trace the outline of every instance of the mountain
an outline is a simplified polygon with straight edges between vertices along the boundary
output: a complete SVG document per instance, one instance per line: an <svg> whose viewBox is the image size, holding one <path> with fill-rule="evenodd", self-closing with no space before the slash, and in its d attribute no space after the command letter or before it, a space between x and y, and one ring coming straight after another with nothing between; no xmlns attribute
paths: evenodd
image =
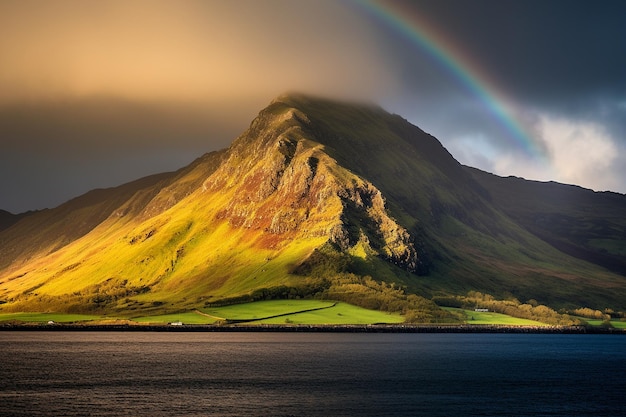
<svg viewBox="0 0 626 417"><path fill-rule="evenodd" d="M431 302L478 291L502 299L530 300L557 308L585 307L626 311L626 278L621 270L558 244L575 243L590 252L592 247L618 256L623 245L624 222L605 219L603 211L585 212L586 219L616 231L602 240L602 230L585 244L575 240L575 229L544 228L533 217L533 207L553 207L557 214L572 215L571 207L543 205L542 185L524 181L525 205L520 209L498 178L460 165L434 137L378 106L338 102L291 93L277 98L258 114L248 129L225 150L206 154L182 170L146 178L108 190L95 190L51 210L31 213L0 232L0 300L4 311L85 311L122 312L173 311L249 299L314 296L345 300L372 308L420 310L422 317L445 314ZM626 207L625 196L615 195L614 210ZM589 197L591 208L597 199Z"/></svg>
<svg viewBox="0 0 626 417"><path fill-rule="evenodd" d="M2 230L8 227L17 221L16 216L11 213L4 210L0 210L0 230Z"/></svg>

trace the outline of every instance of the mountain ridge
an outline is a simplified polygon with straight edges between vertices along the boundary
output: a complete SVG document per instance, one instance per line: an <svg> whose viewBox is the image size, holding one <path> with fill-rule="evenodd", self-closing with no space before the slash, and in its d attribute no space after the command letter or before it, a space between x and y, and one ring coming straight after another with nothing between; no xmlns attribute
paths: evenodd
<svg viewBox="0 0 626 417"><path fill-rule="evenodd" d="M626 310L626 277L595 264L592 257L576 258L542 238L514 209L514 198L503 194L488 177L462 165L434 138L397 115L389 114L378 106L339 102L292 93L274 99L227 149L205 155L174 173L160 174L117 187L85 194L55 209L33 214L0 231L0 300L5 303L2 308L77 311L143 311L193 308L222 300L248 299L257 297L316 296L350 297L372 291L406 298L406 293L419 296L412 301L434 310L428 300L480 291L504 298L534 299L557 308L580 306ZM67 230L72 221L80 226Z"/></svg>

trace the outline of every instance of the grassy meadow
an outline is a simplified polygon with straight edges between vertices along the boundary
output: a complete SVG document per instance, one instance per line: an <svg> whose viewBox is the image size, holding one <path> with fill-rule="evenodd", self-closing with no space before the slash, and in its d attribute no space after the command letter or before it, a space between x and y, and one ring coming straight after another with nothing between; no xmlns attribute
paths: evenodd
<svg viewBox="0 0 626 417"><path fill-rule="evenodd" d="M404 322L404 318L398 313L392 313L370 310L341 302L314 300L271 300L223 306L169 314L134 317L109 317L90 315L55 313L0 313L0 322L27 323L46 323L51 320L57 323L99 323L114 322L118 320L129 323L163 325L174 322L180 322L189 325L237 323L254 324L303 324L320 325L327 324L331 325L346 324L374 324L379 323L394 324Z"/></svg>
<svg viewBox="0 0 626 417"><path fill-rule="evenodd" d="M538 321L513 317L508 315L492 312L478 312L473 310L447 307L443 307L446 310L457 313L465 316L466 323L472 325L496 325L519 326L547 326L547 324Z"/></svg>
<svg viewBox="0 0 626 417"><path fill-rule="evenodd" d="M85 322L101 320L104 318L103 317L94 315L75 314L57 313L27 313L19 312L17 313L0 313L0 322L12 322L35 323L46 323L50 321L57 323L66 323Z"/></svg>

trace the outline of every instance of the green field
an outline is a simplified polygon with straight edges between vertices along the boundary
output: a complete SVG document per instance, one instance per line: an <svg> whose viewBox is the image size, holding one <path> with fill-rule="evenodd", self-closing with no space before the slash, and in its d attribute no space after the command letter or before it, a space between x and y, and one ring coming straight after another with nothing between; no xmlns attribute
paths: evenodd
<svg viewBox="0 0 626 417"><path fill-rule="evenodd" d="M283 324L287 323L298 324L375 324L379 323L392 324L400 323L404 322L404 318L400 314L370 310L345 303L337 303L331 307L319 310L314 310L291 314L288 316L284 316L269 318L254 322L261 324Z"/></svg>
<svg viewBox="0 0 626 417"><path fill-rule="evenodd" d="M619 329L626 330L626 321L611 320L611 325L615 328Z"/></svg>
<svg viewBox="0 0 626 417"><path fill-rule="evenodd" d="M336 303L332 301L310 300L271 300L269 301L261 301L252 303L236 304L222 307L202 309L202 312L208 314L231 320L253 320L281 315L298 313L310 310L331 308Z"/></svg>
<svg viewBox="0 0 626 417"><path fill-rule="evenodd" d="M95 322L109 322L117 320L127 320L142 324L165 324L175 322L180 322L191 325L196 324L236 323L255 324L356 324L391 323L402 323L405 319L399 314L370 310L345 303L339 302L315 300L273 300L248 303L161 315L134 317L129 318L119 317L106 317L89 315L54 313L0 313L0 322L45 323L52 321L56 323Z"/></svg>
<svg viewBox="0 0 626 417"><path fill-rule="evenodd" d="M145 316L133 318L130 319L131 321L144 324L166 324L176 322L181 322L185 324L213 324L220 320L213 318L204 316L194 311L187 312L184 312L172 314L149 316Z"/></svg>
<svg viewBox="0 0 626 417"><path fill-rule="evenodd" d="M626 321L615 320L611 320L610 322L611 326L617 329L621 329L626 330ZM603 325L603 320L590 319L582 317L580 317L580 319L585 321L589 325L599 327Z"/></svg>
<svg viewBox="0 0 626 417"><path fill-rule="evenodd" d="M77 314L53 313L21 313L0 313L0 322L13 322L36 323L46 323L50 321L58 323L68 323L92 321L105 319L101 316Z"/></svg>
<svg viewBox="0 0 626 417"><path fill-rule="evenodd" d="M135 317L130 318L75 314L51 313L0 313L0 322L35 323L46 323L50 321L57 323L103 323L121 320L143 324L165 324L175 322L192 325L201 324L239 323L248 325L253 324L299 324L310 325L373 324L378 323L395 324L404 322L404 318L399 314L370 310L341 302L314 300L271 300L240 304L162 315ZM445 310L464 316L466 324L475 325L543 326L547 324L536 321L517 318L494 312L479 312L465 309L444 307ZM614 328L626 330L626 321L615 320L610 323ZM588 325L601 326L602 320L587 320Z"/></svg>
<svg viewBox="0 0 626 417"><path fill-rule="evenodd" d="M386 323L401 323L405 320L401 315L365 309L344 303L336 303L331 301L309 300L272 300L210 308L206 308L192 312L154 316L148 316L132 318L133 321L144 323L168 323L180 321L186 324L211 324L221 322L237 322L249 324L363 324Z"/></svg>
<svg viewBox="0 0 626 417"><path fill-rule="evenodd" d="M466 323L472 325L498 325L521 326L547 326L547 324L537 321L512 317L507 315L493 312L478 312L471 310L447 307L442 307L446 310L464 315Z"/></svg>

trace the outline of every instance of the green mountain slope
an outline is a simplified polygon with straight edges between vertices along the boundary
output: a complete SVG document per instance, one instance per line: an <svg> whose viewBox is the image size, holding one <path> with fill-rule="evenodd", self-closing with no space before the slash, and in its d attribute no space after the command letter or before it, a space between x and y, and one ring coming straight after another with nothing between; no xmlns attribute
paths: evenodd
<svg viewBox="0 0 626 417"><path fill-rule="evenodd" d="M626 195L610 192L596 192L576 186L547 182L530 181L514 177L502 178L470 167L466 169L484 186L489 190L492 201L512 218L534 234L558 249L568 254L602 266L621 275L626 275Z"/></svg>
<svg viewBox="0 0 626 417"><path fill-rule="evenodd" d="M395 311L410 308L428 318L438 314L429 299L477 290L503 298L533 299L555 307L574 306L626 310L626 277L566 254L543 240L493 200L492 190L456 161L437 140L401 118L374 106L341 103L299 95L284 95L273 101L226 150L206 155L177 172L151 177L112 189L94 191L54 209L31 215L0 232L0 300L4 311L126 312L173 311L236 301L277 297L320 296L355 301L361 305Z"/></svg>

